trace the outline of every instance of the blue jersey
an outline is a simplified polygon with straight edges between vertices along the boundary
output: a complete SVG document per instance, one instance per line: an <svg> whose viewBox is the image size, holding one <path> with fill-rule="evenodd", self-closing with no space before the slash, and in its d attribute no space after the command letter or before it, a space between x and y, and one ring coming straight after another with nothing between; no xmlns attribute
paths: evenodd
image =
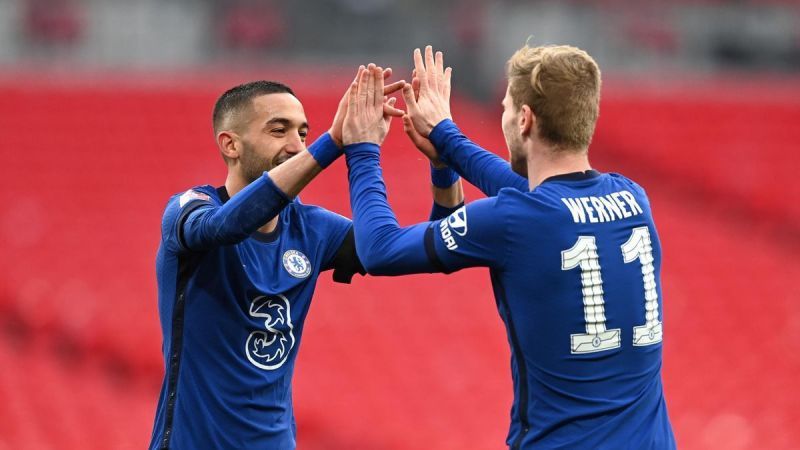
<svg viewBox="0 0 800 450"><path fill-rule="evenodd" d="M170 200L163 217L162 239L157 258L160 321L164 338L163 350L166 371L159 401L150 449L286 449L295 447L295 429L292 405L291 380L304 322L320 272L331 267L352 226L349 219L317 207L293 203L274 205L273 214L282 207L276 230L268 234L252 232L270 216L245 198L264 183L259 179L229 201L226 192L209 186L196 187ZM242 211L225 211L225 217L213 223L214 215L238 200ZM242 224L255 216L253 224Z"/></svg>
<svg viewBox="0 0 800 450"><path fill-rule="evenodd" d="M514 393L508 444L513 448L672 449L675 445L663 395L661 369L663 337L660 276L661 249L646 194L640 186L620 175L594 172L566 174L550 178L531 191L520 190L523 181L493 156L477 154L452 123L436 126L440 135L430 134L437 149L467 179L496 196L471 203L443 220L399 228L380 190L383 186L378 167L377 146L360 145L347 149L357 248L367 270L391 274L438 271L443 273L476 266L489 267L499 314L505 323L512 356L511 362ZM514 188L500 188L504 182Z"/></svg>

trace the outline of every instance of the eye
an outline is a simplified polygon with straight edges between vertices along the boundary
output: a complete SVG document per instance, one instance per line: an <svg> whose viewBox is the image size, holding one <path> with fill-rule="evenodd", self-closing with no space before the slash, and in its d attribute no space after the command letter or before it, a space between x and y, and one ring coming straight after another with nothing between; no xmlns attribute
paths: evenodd
<svg viewBox="0 0 800 450"><path fill-rule="evenodd" d="M305 140L307 137L308 132L306 131L300 131L299 134L302 140Z"/></svg>
<svg viewBox="0 0 800 450"><path fill-rule="evenodd" d="M284 134L286 132L285 128L275 128L269 131L272 133L280 134Z"/></svg>

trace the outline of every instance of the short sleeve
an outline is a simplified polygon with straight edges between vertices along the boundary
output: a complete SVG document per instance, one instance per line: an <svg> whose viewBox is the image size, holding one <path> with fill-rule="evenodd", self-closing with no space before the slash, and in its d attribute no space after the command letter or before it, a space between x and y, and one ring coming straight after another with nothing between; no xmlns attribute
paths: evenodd
<svg viewBox="0 0 800 450"><path fill-rule="evenodd" d="M498 197L492 197L473 202L457 210L447 217L431 224L426 233L425 244L427 253L432 262L439 270L447 273L469 267L484 266L499 268L503 266L507 251L505 223L503 212L498 206Z"/></svg>

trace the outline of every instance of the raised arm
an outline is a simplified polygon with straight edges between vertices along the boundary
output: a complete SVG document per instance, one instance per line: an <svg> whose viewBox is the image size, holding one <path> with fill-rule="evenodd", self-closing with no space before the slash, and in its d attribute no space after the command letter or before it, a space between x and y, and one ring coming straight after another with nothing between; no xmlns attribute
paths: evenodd
<svg viewBox="0 0 800 450"><path fill-rule="evenodd" d="M164 236L177 245L173 248L177 251L187 250L200 251L222 245L234 244L247 238L260 227L271 220L315 177L342 154L341 145L342 125L347 109L350 91L349 86L340 103L330 131L324 134L307 149L267 172L244 188L222 205L212 201L209 195L200 191L189 191L169 204L164 217ZM403 112L394 108L393 100L381 105L387 115L400 116ZM383 87L385 95L401 88L404 82L400 81ZM381 81L392 72L388 68L381 77Z"/></svg>
<svg viewBox="0 0 800 450"><path fill-rule="evenodd" d="M248 237L259 228L276 216L323 168L321 164L330 164L341 151L327 132L305 151L301 152L248 185L221 206L213 202L205 195L184 195L177 205L182 211L177 220L179 243L187 250L200 251L223 245L228 245L240 242Z"/></svg>
<svg viewBox="0 0 800 450"><path fill-rule="evenodd" d="M450 113L451 69L444 67L442 52L436 52L435 57L431 46L426 46L424 61L421 52L417 49L414 53L415 68L412 77L412 83L405 86L403 92L408 108L408 119L404 116L404 122L409 121L419 136L418 141L429 145L416 145L432 162L449 166L488 196L495 196L500 189L510 187L521 190L528 190L528 183L527 179L513 172L508 162L475 144L464 136L452 121Z"/></svg>
<svg viewBox="0 0 800 450"><path fill-rule="evenodd" d="M436 151L430 141L419 134L414 128L409 115L403 115L403 129L409 139L421 153L430 159L430 167L433 202L432 208L428 220L436 220L447 216L464 205L464 196L461 178L454 170L436 159Z"/></svg>
<svg viewBox="0 0 800 450"><path fill-rule="evenodd" d="M426 222L406 227L400 227L393 212L389 206L379 164L379 143L383 140L387 127L382 126L384 119L380 117L381 112L371 91L381 92L375 84L377 72L371 66L360 79L355 93L351 93L351 101L343 130L346 156L348 165L356 245L360 259L369 273L375 275L396 275L439 271L445 272L476 265L493 265L487 258L493 258L496 252L478 251L453 260L448 264L444 262L441 253L452 250L445 237L444 228L453 224L457 225L460 217L467 218L458 212L439 222ZM504 233L485 232L476 234L483 239L496 239ZM466 236L466 222L462 230Z"/></svg>

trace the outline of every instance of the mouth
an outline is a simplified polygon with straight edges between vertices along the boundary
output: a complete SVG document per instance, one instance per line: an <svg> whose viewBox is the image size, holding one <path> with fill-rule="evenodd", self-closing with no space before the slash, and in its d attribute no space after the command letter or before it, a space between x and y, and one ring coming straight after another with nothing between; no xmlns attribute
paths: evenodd
<svg viewBox="0 0 800 450"><path fill-rule="evenodd" d="M287 161L293 157L295 155L285 155L287 156L282 156L276 159L274 165L276 167L281 164Z"/></svg>

